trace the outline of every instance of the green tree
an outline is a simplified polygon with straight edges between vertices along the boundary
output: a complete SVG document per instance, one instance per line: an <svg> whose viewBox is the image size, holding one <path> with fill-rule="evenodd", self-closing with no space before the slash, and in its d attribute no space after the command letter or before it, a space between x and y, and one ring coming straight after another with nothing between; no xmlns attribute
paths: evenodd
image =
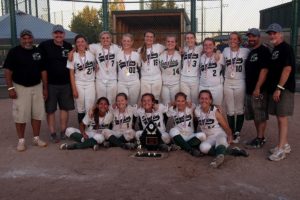
<svg viewBox="0 0 300 200"><path fill-rule="evenodd" d="M170 0L164 1L166 0L151 0L150 2L146 4L149 9L154 9L152 10L159 9L176 9L177 7L175 1Z"/></svg>
<svg viewBox="0 0 300 200"><path fill-rule="evenodd" d="M76 15L73 15L70 26L71 31L86 36L89 42L90 43L99 41L98 40L98 36L99 34L102 30L102 9L98 10L92 7L87 6L83 8L83 10Z"/></svg>

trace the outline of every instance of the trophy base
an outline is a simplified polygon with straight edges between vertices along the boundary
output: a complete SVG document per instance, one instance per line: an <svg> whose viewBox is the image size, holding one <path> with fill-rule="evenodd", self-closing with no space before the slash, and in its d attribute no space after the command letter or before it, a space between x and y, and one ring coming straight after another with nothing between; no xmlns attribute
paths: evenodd
<svg viewBox="0 0 300 200"><path fill-rule="evenodd" d="M153 151L145 151L141 152L136 152L130 156L133 157L139 160L144 160L153 159L157 160L158 159L163 159L167 157L168 157L168 153L157 152Z"/></svg>

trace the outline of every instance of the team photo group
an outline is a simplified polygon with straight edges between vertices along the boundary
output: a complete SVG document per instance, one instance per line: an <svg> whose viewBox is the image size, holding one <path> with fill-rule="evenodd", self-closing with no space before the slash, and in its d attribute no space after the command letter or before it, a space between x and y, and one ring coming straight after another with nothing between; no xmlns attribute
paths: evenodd
<svg viewBox="0 0 300 200"><path fill-rule="evenodd" d="M217 168L222 164L226 155L241 156L248 156L247 151L233 145L241 142L244 136L242 130L244 119L254 121L253 134L255 138L245 143L244 147L253 149L262 148L266 142L265 135L269 114L276 116L278 128L278 142L269 152L268 160L277 161L284 159L291 150L288 140L288 117L293 115L295 86L295 58L293 50L289 44L284 41L282 27L275 22L267 28L266 33L272 48L266 47L261 40L261 32L255 28L250 28L246 34L248 40L245 48L240 34L236 32L230 33L227 47L221 50L217 48L213 38L206 38L198 44L195 33L189 32L184 35L184 47L179 47L177 43L178 36L170 34L165 36L165 43L161 44L155 42L155 31L145 31L143 45L137 49L133 49L134 37L131 33L122 34L120 46L112 43L112 33L104 31L99 34L99 43L89 44L84 35L77 35L74 39L74 46L65 41L65 29L60 25L54 25L52 33L53 39L42 42L37 47L33 45L35 35L28 29L20 31L20 44L10 50L4 64L6 82L9 96L12 100L12 111L18 138L17 151L26 151L25 135L26 122L31 122L33 137L33 144L44 148L48 144L39 138L41 123L46 115L51 142L58 143L69 138L74 142L61 143L58 149L65 150L91 148L96 151L102 148L119 147L126 150L145 148L165 152L181 149L196 157L207 155L215 156L210 166ZM68 124L70 110L77 110L78 124L71 128Z"/></svg>

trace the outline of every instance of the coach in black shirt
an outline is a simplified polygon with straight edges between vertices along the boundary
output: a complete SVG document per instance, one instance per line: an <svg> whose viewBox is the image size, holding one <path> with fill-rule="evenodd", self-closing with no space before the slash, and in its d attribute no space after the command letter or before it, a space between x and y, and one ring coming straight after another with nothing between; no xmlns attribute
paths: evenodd
<svg viewBox="0 0 300 200"><path fill-rule="evenodd" d="M247 120L253 120L256 128L256 138L246 144L253 148L260 148L264 145L266 141L264 136L268 118L268 96L266 90L266 85L265 83L270 63L270 50L265 46L261 44L260 36L260 32L257 28L253 28L248 30L247 35L248 39L248 43L251 51L248 56L245 64L246 86L245 116Z"/></svg>
<svg viewBox="0 0 300 200"><path fill-rule="evenodd" d="M287 154L291 152L291 148L288 142L288 116L293 115L294 103L295 81L295 58L293 50L290 45L285 42L283 38L282 27L278 24L274 23L269 26L266 32L269 35L270 41L274 46L271 57L271 62L267 81L268 85L268 90L270 95L269 108L269 114L275 115L277 118L279 133L279 144L274 148L270 150L271 156L270 154L269 159L273 161L277 161L281 160L285 158Z"/></svg>
<svg viewBox="0 0 300 200"><path fill-rule="evenodd" d="M48 98L46 102L46 107L48 126L51 134L51 138L53 142L57 143L59 140L56 134L55 127L55 112L57 109L57 103L60 110L60 138L65 140L65 131L67 127L68 119L68 111L74 109L74 102L71 88L70 83L69 71L66 66L68 54L72 49L72 45L64 41L65 33L64 28L60 25L54 25L52 33L53 39L43 42L39 45L39 49L41 50L43 58L43 62L46 68L48 75Z"/></svg>
<svg viewBox="0 0 300 200"><path fill-rule="evenodd" d="M33 144L42 147L48 146L47 144L39 138L41 122L45 114L44 101L47 97L47 73L42 64L40 51L33 45L33 35L31 31L26 29L20 32L20 45L13 48L9 51L4 64L5 72L5 77L8 88L9 97L13 100L13 115L19 140L17 147L18 152L26 150L24 135L27 122L31 121L34 136L33 140Z"/></svg>

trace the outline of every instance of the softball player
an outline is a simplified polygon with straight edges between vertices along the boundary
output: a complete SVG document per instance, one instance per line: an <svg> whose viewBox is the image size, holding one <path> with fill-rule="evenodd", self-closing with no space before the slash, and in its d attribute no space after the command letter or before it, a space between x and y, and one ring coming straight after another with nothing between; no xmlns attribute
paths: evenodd
<svg viewBox="0 0 300 200"><path fill-rule="evenodd" d="M223 85L224 79L222 73L221 74L223 67L222 63L224 63L224 59L222 54L218 54L220 60L216 61L214 50L215 48L215 42L210 38L206 38L203 42L204 48L204 52L205 52L200 58L200 80L199 91L205 90L209 90L212 94L213 98L213 104L216 105L221 106L223 101Z"/></svg>
<svg viewBox="0 0 300 200"><path fill-rule="evenodd" d="M81 149L93 147L94 151L98 149L98 144L102 144L104 141L104 137L101 133L103 129L109 128L112 122L113 116L111 112L109 112L109 103L107 98L102 97L97 100L96 105L91 114L86 114L82 121L84 123L80 126L80 130L72 127L66 128L66 136L76 141L78 143L70 144L65 143L60 146L61 150Z"/></svg>
<svg viewBox="0 0 300 200"><path fill-rule="evenodd" d="M117 64L118 70L118 93L125 93L129 98L129 103L130 105L134 105L138 103L138 100L140 92L140 87L139 72L138 72L140 64L141 64L140 55L136 52L132 50L133 41L133 37L132 35L127 33L122 36L122 46L123 50L118 53L116 57Z"/></svg>
<svg viewBox="0 0 300 200"><path fill-rule="evenodd" d="M113 126L112 130L106 129L102 132L106 140L108 140L111 145L119 147L126 149L131 149L135 148L135 147L134 143L129 143L134 140L136 134L134 130L133 129L133 125L135 120L133 114L136 112L137 108L132 106L128 105L128 98L126 94L124 93L119 93L116 97L116 108L112 110L113 116Z"/></svg>
<svg viewBox="0 0 300 200"><path fill-rule="evenodd" d="M163 104L167 104L171 102L174 102L174 95L180 91L180 75L181 61L181 57L180 53L176 50L176 37L171 35L166 37L166 45L167 49L160 55L159 60L160 66L162 73L162 88L161 97Z"/></svg>
<svg viewBox="0 0 300 200"><path fill-rule="evenodd" d="M94 55L90 51L86 50L87 42L84 36L78 34L75 38L75 47L76 51L73 55L73 62L67 61L67 68L69 68L70 74L70 79L72 88L73 96L74 96L78 113L78 120L80 124L86 112L94 105L95 99L95 79L96 61Z"/></svg>
<svg viewBox="0 0 300 200"><path fill-rule="evenodd" d="M186 34L185 39L186 46L184 48L184 52L182 60L181 80L180 85L180 90L186 94L187 96L187 100L192 102L196 104L197 102L198 95L199 79L199 59L201 55L202 49L202 45L197 46L196 41L196 35L192 32L190 32Z"/></svg>
<svg viewBox="0 0 300 200"><path fill-rule="evenodd" d="M148 31L144 33L144 45L140 48L138 50L139 54L140 52L142 62L141 63L141 95L145 94L146 93L152 93L155 97L156 100L160 100L161 91L162 85L162 80L161 73L159 65L159 55L163 52L165 48L163 45L159 44L154 44L155 37L155 33L150 31Z"/></svg>
<svg viewBox="0 0 300 200"><path fill-rule="evenodd" d="M147 127L148 123L152 122L155 123L162 135L161 137L162 141L166 144L169 144L171 139L169 134L166 131L166 129L164 119L164 114L166 114L168 110L168 109L165 105L159 104L155 105L155 99L154 95L149 93L145 93L144 95L143 93L141 100L142 104L142 108L139 108L135 114L136 117L139 117L142 125L143 130ZM136 134L136 138L138 141L141 136L143 131L137 131Z"/></svg>
<svg viewBox="0 0 300 200"><path fill-rule="evenodd" d="M230 47L225 48L223 52L225 69L224 95L227 113L227 117L230 128L232 129L234 134L233 141L234 143L238 143L240 139L240 132L242 128L244 120L244 109L245 87L245 62L249 53L249 50L245 48L240 48L241 38L239 34L235 32L230 33L229 45Z"/></svg>
<svg viewBox="0 0 300 200"><path fill-rule="evenodd" d="M117 75L116 54L120 51L119 47L111 42L112 38L111 34L107 31L102 31L99 36L101 43L94 44L90 44L89 47L90 51L96 56L97 62L99 66L99 70L96 71L96 92L97 98L103 97L103 96L108 98L109 102L113 104L115 100L115 97L117 93Z"/></svg>
<svg viewBox="0 0 300 200"><path fill-rule="evenodd" d="M196 156L200 156L200 151L198 150L200 143L206 139L206 138L205 134L200 132L198 133L194 133L193 114L193 109L188 107L187 106L187 96L182 92L180 92L175 95L175 102L176 106L172 106L167 113L168 117L173 117L175 125L170 131L170 136L173 138L174 142L184 150L190 153L191 155Z"/></svg>

